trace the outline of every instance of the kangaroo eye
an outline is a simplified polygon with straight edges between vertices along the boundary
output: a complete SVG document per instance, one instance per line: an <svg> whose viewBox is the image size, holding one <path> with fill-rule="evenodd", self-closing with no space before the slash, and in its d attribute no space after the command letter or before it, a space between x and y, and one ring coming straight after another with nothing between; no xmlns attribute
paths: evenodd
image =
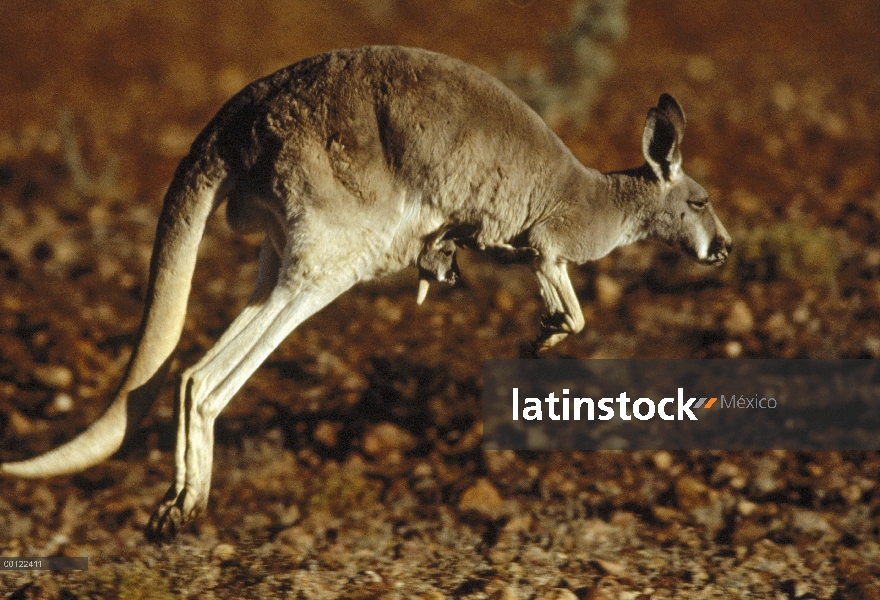
<svg viewBox="0 0 880 600"><path fill-rule="evenodd" d="M693 208L697 210L701 210L705 208L708 204L709 200L707 199L701 199L697 200L688 200L688 204Z"/></svg>

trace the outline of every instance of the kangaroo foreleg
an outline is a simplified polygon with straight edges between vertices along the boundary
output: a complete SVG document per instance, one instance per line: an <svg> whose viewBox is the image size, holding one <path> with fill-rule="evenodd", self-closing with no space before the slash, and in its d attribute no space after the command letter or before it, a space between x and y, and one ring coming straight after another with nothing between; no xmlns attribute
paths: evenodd
<svg viewBox="0 0 880 600"><path fill-rule="evenodd" d="M486 246L483 251L494 260L501 264L529 264L536 260L540 254L537 249L530 247L517 247L507 244L499 244L501 245Z"/></svg>
<svg viewBox="0 0 880 600"><path fill-rule="evenodd" d="M530 347L522 352L523 357L533 357L560 342L570 334L577 333L583 329L585 322L580 305L569 278L565 262L544 260L538 265L535 271L541 294L547 308L547 312L542 319L541 331Z"/></svg>

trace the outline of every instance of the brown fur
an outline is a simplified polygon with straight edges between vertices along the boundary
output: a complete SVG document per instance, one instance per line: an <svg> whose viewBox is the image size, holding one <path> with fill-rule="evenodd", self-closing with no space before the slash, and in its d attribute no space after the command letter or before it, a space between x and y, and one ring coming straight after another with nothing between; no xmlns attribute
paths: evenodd
<svg viewBox="0 0 880 600"><path fill-rule="evenodd" d="M685 124L684 111L665 93L648 114L643 141L644 166L606 175L583 166L534 112L489 74L455 59L422 50L393 47L370 47L327 53L302 61L249 85L227 103L200 134L178 168L168 192L157 231L146 306L135 352L115 399L105 415L72 442L34 459L0 465L1 472L28 478L75 472L103 460L118 448L126 431L146 413L161 385L181 332L198 245L211 212L226 198L229 224L241 232L265 232L258 283L246 307L207 355L182 375L178 399L178 433L173 484L148 527L155 537L170 536L206 506L210 486L214 419L248 377L296 326L358 282L419 265L426 292L427 281L454 277L457 245L486 252L503 261L528 262L534 269L548 313L532 351L543 351L584 327L584 318L567 274L566 265L598 259L617 247L648 237L677 246L704 263L723 264L731 241L713 210L704 189L682 172L680 144Z"/></svg>

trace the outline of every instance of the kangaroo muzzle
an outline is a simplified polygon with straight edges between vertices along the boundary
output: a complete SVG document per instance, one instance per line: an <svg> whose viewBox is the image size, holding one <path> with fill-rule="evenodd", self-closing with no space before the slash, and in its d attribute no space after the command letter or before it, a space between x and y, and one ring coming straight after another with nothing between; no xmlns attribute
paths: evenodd
<svg viewBox="0 0 880 600"><path fill-rule="evenodd" d="M702 262L705 264L716 266L722 266L726 261L732 248L732 242L730 237L719 235L714 238L710 244L707 256Z"/></svg>

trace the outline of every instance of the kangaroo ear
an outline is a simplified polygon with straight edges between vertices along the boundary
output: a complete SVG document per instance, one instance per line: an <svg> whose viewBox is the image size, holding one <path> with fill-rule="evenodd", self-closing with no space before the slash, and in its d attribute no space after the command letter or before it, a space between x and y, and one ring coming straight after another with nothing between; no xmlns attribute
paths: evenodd
<svg viewBox="0 0 880 600"><path fill-rule="evenodd" d="M657 106L649 110L643 135L643 152L646 159L659 179L666 181L674 181L680 176L682 157L680 149L680 145L683 135L686 121L684 113L679 104L669 95L664 93L659 99Z"/></svg>

